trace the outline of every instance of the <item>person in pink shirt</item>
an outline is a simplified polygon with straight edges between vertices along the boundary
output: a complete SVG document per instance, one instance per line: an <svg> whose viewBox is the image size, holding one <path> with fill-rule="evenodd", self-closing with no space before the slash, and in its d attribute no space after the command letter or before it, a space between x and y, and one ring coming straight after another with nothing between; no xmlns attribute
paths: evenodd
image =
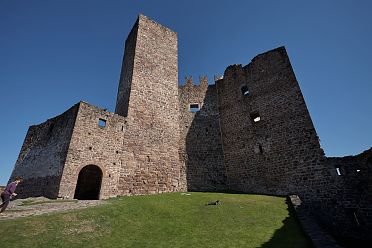
<svg viewBox="0 0 372 248"><path fill-rule="evenodd" d="M4 212L8 205L11 198L12 197L18 195L14 192L17 186L22 180L23 179L17 176L14 181L8 184L5 189L4 192L1 193L2 204L0 206L0 214Z"/></svg>

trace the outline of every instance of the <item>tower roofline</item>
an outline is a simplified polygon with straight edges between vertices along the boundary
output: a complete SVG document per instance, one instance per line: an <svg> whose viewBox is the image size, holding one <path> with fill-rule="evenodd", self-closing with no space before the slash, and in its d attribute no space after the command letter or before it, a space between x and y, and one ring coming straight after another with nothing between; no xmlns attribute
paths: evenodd
<svg viewBox="0 0 372 248"><path fill-rule="evenodd" d="M161 27L177 35L177 32L176 32L170 28L165 26L161 24L156 21L153 20L141 13L138 15L137 22L141 20L150 21L159 26L160 27Z"/></svg>

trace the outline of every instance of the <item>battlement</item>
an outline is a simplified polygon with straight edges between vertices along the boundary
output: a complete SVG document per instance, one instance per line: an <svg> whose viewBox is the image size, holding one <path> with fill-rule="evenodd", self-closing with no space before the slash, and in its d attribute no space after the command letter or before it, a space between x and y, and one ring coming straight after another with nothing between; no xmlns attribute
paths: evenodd
<svg viewBox="0 0 372 248"><path fill-rule="evenodd" d="M183 86L181 83L179 86L179 88L197 87L205 88L209 85L207 76L199 76L199 82L198 84L194 83L193 78L192 76L186 76L185 79Z"/></svg>

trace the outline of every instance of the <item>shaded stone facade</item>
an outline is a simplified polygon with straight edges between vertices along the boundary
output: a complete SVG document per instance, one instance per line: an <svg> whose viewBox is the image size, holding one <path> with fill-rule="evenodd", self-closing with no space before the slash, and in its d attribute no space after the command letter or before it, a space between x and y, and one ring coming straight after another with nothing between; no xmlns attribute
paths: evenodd
<svg viewBox="0 0 372 248"><path fill-rule="evenodd" d="M67 150L68 151L77 112L79 106L75 105L64 113L58 116L48 120L42 124L29 127L27 134L17 160L16 164L9 181L13 180L16 175L22 176L24 180L17 188L17 192L20 196L45 196L51 198L57 198L66 159Z"/></svg>
<svg viewBox="0 0 372 248"><path fill-rule="evenodd" d="M82 102L78 103L61 115L29 129L11 177L18 175L25 179L18 189L21 197L41 195L52 198L90 198L101 199L125 195L150 194L183 191L233 191L277 195L296 195L302 200L304 211L344 244L362 244L371 240L372 220L372 184L372 149L354 157L332 158L325 157L284 46L256 56L249 65L230 65L214 85L209 85L206 77L201 77L197 86L188 78L183 86L178 85L178 47L177 34L144 16L140 15L125 43L125 51L119 85L115 113Z"/></svg>
<svg viewBox="0 0 372 248"><path fill-rule="evenodd" d="M369 247L371 243L372 231L372 218L371 214L372 202L372 148L356 156L349 156L338 158L334 157L326 158L326 163L327 168L332 175L330 181L328 181L318 198L317 209L315 209L316 216L320 223L333 234L338 239L352 247Z"/></svg>
<svg viewBox="0 0 372 248"><path fill-rule="evenodd" d="M191 78L187 78L184 86L180 86L179 90L180 112L180 159L183 170L187 180L187 189L191 191L222 191L227 190L227 182L226 173L223 160L223 154L220 130L219 115L217 101L217 91L215 85L208 85L207 77L201 77L198 85L194 85ZM190 109L193 105L198 106L199 110L194 112Z"/></svg>

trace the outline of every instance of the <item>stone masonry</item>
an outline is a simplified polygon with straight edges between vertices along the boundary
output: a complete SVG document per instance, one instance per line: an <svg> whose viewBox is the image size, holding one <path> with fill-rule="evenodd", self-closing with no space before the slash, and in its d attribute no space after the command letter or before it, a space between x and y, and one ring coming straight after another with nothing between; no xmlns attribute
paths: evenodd
<svg viewBox="0 0 372 248"><path fill-rule="evenodd" d="M219 114L217 104L217 91L215 85L208 85L207 77L201 77L199 85L194 85L191 78L187 78L184 86L180 86L179 90L180 112L180 159L184 174L186 174L187 184L188 191L222 191L227 190L226 172L223 161L223 152L220 131ZM190 111L190 104L198 105L200 110L194 113Z"/></svg>
<svg viewBox="0 0 372 248"><path fill-rule="evenodd" d="M277 195L297 195L302 201L300 211L316 222L343 245L361 247L372 241L372 148L359 155L340 158L326 158L320 146L318 137L285 49L280 47L257 56L247 65L229 65L221 78L210 85L206 77L200 77L198 85L194 84L191 77L180 87L178 79L178 42L176 33L140 14L125 43L125 50L119 84L115 113L91 105L85 102L79 102L64 113L41 124L30 126L10 179L18 175L25 179L17 189L20 197L41 196L52 198L102 199L124 195L153 194L165 192L190 191L225 191Z"/></svg>

